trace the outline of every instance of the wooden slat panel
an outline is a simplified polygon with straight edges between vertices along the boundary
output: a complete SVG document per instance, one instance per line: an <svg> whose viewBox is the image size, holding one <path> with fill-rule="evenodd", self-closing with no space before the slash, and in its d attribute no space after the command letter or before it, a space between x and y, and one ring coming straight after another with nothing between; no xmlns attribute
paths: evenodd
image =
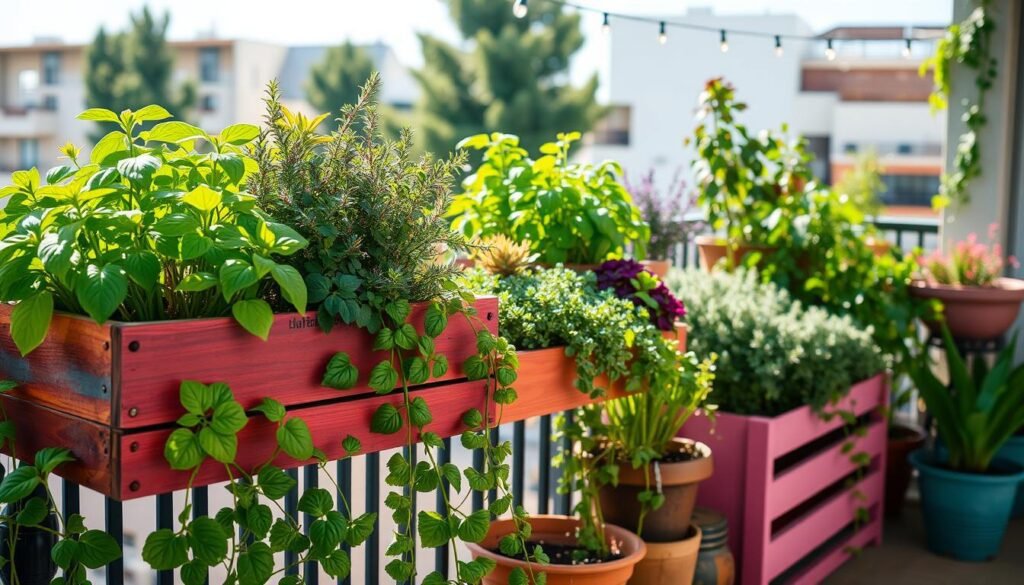
<svg viewBox="0 0 1024 585"><path fill-rule="evenodd" d="M768 487L768 517L773 520L784 514L823 489L854 471L857 466L850 459L851 453L842 453L844 440L834 446L806 460L777 477ZM866 452L873 458L883 453L886 447L887 429L886 421L880 419L869 425L867 435L863 437L850 437L855 443L854 452Z"/></svg>
<svg viewBox="0 0 1024 585"><path fill-rule="evenodd" d="M851 558L853 554L850 549L862 548L870 544L880 545L882 526L882 515L879 508L876 512L874 519L844 541L836 544L830 551L810 566L794 576L791 582L795 585L819 585L827 577L844 563Z"/></svg>
<svg viewBox="0 0 1024 585"><path fill-rule="evenodd" d="M179 416L178 388L182 380L193 379L206 383L225 382L231 387L240 403L247 408L255 407L265 396L272 396L287 407L373 393L366 385L372 367L387 358L387 353L372 351L373 338L363 330L352 326L339 326L326 335L317 327L313 311L302 318L296 314L277 314L267 342L247 333L230 318L131 324L118 324L115 328L114 344L120 359L119 377L115 379L121 404L113 425L117 428L136 428L171 423ZM475 333L469 322L461 316L454 316L443 334L435 340L436 350L448 356L449 370L440 380L464 379L461 363L476 351ZM346 352L361 373L356 388L342 391L322 387L320 383L328 361L336 352ZM485 297L475 303L480 319L490 331L497 333L497 298ZM415 305L411 319L421 333L425 304Z"/></svg>
<svg viewBox="0 0 1024 585"><path fill-rule="evenodd" d="M349 433L361 440L364 454L376 452L401 446L406 442L406 430L390 435L375 434L369 431L371 416L381 404L390 403L399 408L402 403L401 391L383 396L366 396L334 403L300 407L289 410L290 414L301 418L309 425L316 446L323 450L329 459L337 459L345 455L341 442ZM125 500L181 489L187 485L188 473L170 470L163 454L164 444L171 430L132 432L121 437L122 467L121 494ZM483 381L449 383L414 391L414 395L425 397L435 420L426 429L444 437L461 434L465 429L460 417L470 408L484 409L484 392ZM276 445L275 427L261 417L253 417L239 435L238 464L245 469L251 469L265 461ZM228 480L224 466L208 460L197 477L195 487ZM292 468L308 463L294 460L283 454L274 463L284 468Z"/></svg>
<svg viewBox="0 0 1024 585"><path fill-rule="evenodd" d="M772 579L790 567L797 561L812 551L841 529L853 521L856 508L861 505L870 507L879 501L882 495L882 470L876 469L864 477L857 485L864 495L864 501L855 497L852 489L845 490L824 502L795 523L774 537L765 551L766 575L768 579Z"/></svg>
<svg viewBox="0 0 1024 585"><path fill-rule="evenodd" d="M31 462L38 450L48 447L64 447L70 449L76 460L62 465L56 471L57 475L104 494L112 494L115 486L117 465L116 442L112 437L109 428L94 422L68 415L5 394L0 396L7 418L15 422L17 457ZM10 455L10 446L5 444L3 452Z"/></svg>
<svg viewBox="0 0 1024 585"><path fill-rule="evenodd" d="M10 318L13 306L0 303L0 378L19 382L19 387L10 393L25 400L101 423L109 423L111 415L111 329L109 325L98 325L84 318L61 314L55 314L44 342L26 357L22 357L10 336Z"/></svg>
<svg viewBox="0 0 1024 585"><path fill-rule="evenodd" d="M776 457L785 454L833 430L840 428L844 423L841 417L836 416L827 422L819 415L808 408L800 408L770 419L772 426L772 448L769 456ZM835 406L826 407L827 412L846 410L860 416L885 404L887 390L885 374L879 374L853 386L848 394Z"/></svg>

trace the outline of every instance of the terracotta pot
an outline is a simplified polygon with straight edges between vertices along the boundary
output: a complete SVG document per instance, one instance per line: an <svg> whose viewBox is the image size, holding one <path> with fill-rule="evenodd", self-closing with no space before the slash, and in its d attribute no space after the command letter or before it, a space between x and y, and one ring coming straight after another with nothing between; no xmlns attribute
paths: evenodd
<svg viewBox="0 0 1024 585"><path fill-rule="evenodd" d="M690 525L687 537L677 542L655 543L647 542L647 555L636 565L633 576L628 581L629 585L661 585L670 583L674 585L690 585L693 581L701 540L701 529L695 525Z"/></svg>
<svg viewBox="0 0 1024 585"><path fill-rule="evenodd" d="M726 258L729 252L733 266L740 266L747 255L759 251L763 256L756 266L762 267L766 261L764 257L777 251L777 247L752 244L738 244L733 248L723 239L708 235L697 236L695 240L699 250L702 268L706 271L710 271Z"/></svg>
<svg viewBox="0 0 1024 585"><path fill-rule="evenodd" d="M1024 280L1003 277L996 279L992 287L980 287L936 284L923 281L916 281L911 284L910 292L915 297L927 299L937 299L943 303L945 321L955 339L988 340L1000 337L1012 326L1019 312L1021 303L1024 299ZM926 323L933 335L941 335L941 326L936 322Z"/></svg>
<svg viewBox="0 0 1024 585"><path fill-rule="evenodd" d="M866 246L872 250L873 254L877 257L882 257L888 254L892 248L892 244L888 240L871 237L867 237L865 241Z"/></svg>
<svg viewBox="0 0 1024 585"><path fill-rule="evenodd" d="M665 279L672 265L670 260L644 260L640 262L645 268L645 269L661 279Z"/></svg>
<svg viewBox="0 0 1024 585"><path fill-rule="evenodd" d="M636 535L620 527L606 523L605 530L609 542L617 546L623 557L609 562L581 565L567 565L553 564L542 566L534 565L533 570L543 569L549 585L625 585L633 574L635 566L645 556L647 549L645 543ZM486 585L508 585L511 571L518 567L527 568L528 563L493 552L502 537L514 532L513 520L503 519L491 523L487 536L478 544L466 544L474 559L485 556L498 564L482 582ZM531 541L565 545L575 543L575 535L580 523L578 519L559 515L538 515L529 517L532 530Z"/></svg>
<svg viewBox="0 0 1024 585"><path fill-rule="evenodd" d="M676 452L681 452L694 446L703 456L692 460L657 464L661 479L661 491L666 499L662 507L646 515L640 536L649 543L677 542L687 537L696 500L699 483L712 475L713 465L711 450L707 445L687 439L675 438L673 444ZM600 492L600 501L606 522L634 529L638 527L642 506L638 499L639 494L647 489L649 476L651 489L655 489L657 473L653 464L645 476L645 469L635 469L628 463L620 463L618 486L603 486Z"/></svg>
<svg viewBox="0 0 1024 585"><path fill-rule="evenodd" d="M696 570L694 576L694 585L733 585L735 578L735 560L728 546L728 532L727 519L721 514L709 508L703 507L697 507L693 513L693 523L702 529L702 537Z"/></svg>
<svg viewBox="0 0 1024 585"><path fill-rule="evenodd" d="M885 516L890 517L898 517L901 513L912 474L912 469L908 460L909 453L923 446L926 436L922 429L915 427L895 424L889 428L889 436L887 446L885 485Z"/></svg>

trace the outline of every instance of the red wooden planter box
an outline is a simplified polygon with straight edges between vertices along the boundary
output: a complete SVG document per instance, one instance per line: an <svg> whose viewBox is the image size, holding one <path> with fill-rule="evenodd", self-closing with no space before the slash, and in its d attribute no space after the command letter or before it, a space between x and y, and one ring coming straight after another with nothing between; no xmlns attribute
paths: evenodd
<svg viewBox="0 0 1024 585"><path fill-rule="evenodd" d="M44 343L26 357L21 356L10 337L10 305L0 305L0 379L14 380L20 386L2 398L10 418L16 422L18 455L27 457L43 446L70 447L77 460L60 468L63 476L116 499L131 499L185 487L187 475L170 471L163 456L163 443L183 410L178 399L182 379L227 383L245 409L257 406L264 397L273 397L310 424L317 445L330 456L340 456L340 442L348 433L360 438L368 452L401 445L403 435L385 436L369 434L369 418L382 401L401 401L401 395L376 396L366 384L370 369L388 354L372 351L372 337L358 327L340 326L325 335L316 325L314 313L277 315L267 342L246 333L230 318L138 323L110 322L102 326L79 316L56 315ZM415 389L424 394L434 413L436 432L450 436L467 406L483 400L482 383L467 383L460 364L476 351L476 335L467 319L453 318L444 333L435 340L436 351L447 356L450 366L445 376ZM361 374L356 387L348 390L334 390L319 385L328 360L337 352L347 352ZM239 464L258 463L273 451L274 433L261 432L261 422L248 425L240 437ZM498 321L497 298L485 296L474 303L484 327L496 334ZM200 484L224 479L212 464L200 474ZM411 320L421 333L425 305L414 306ZM301 464L282 460L283 466Z"/></svg>
<svg viewBox="0 0 1024 585"><path fill-rule="evenodd" d="M873 461L855 487L844 482L857 468L843 452L842 420L837 416L827 423L806 406L773 418L719 413L713 426L705 416L692 417L679 434L710 445L715 461L715 474L699 488L698 503L723 513L728 518L729 545L737 560L740 580L744 585L764 585L782 576L785 583L819 583L850 556L849 548L881 543L887 424L881 411L888 401L888 388L885 375L881 374L854 385L838 407L868 418L866 436L856 438L855 452L867 452ZM869 521L850 531L857 507L864 506L870 514ZM865 496L861 499L855 493L855 489Z"/></svg>

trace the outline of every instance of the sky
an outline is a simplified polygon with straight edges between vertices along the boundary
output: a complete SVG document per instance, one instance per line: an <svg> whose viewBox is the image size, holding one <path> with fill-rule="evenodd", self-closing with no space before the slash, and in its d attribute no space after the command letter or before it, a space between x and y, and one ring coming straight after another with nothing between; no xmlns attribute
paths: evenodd
<svg viewBox="0 0 1024 585"><path fill-rule="evenodd" d="M459 36L449 20L443 0L106 0L87 2L80 0L0 0L0 45L30 44L37 37L58 37L69 43L88 42L100 25L116 30L127 26L128 14L148 4L154 11L171 11L170 39L183 40L212 35L224 38L244 38L292 45L341 43L348 38L357 43L382 41L392 46L403 63L417 67L421 61L416 31L428 32L455 41ZM680 15L694 7L712 7L717 14L798 14L818 31L840 24L945 24L951 20L952 0L576 0L580 3L606 11L634 14ZM576 75L585 75L600 68L606 49L599 33L601 15L593 14L584 18L584 30L592 33L576 64ZM492 0L510 4L512 0Z"/></svg>

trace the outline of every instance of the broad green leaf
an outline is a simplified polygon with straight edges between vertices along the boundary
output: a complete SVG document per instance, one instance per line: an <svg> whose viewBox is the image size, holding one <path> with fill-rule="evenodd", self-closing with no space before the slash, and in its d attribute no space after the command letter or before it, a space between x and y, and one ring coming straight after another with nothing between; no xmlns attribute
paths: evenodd
<svg viewBox="0 0 1024 585"><path fill-rule="evenodd" d="M65 539L57 542L51 550L50 554L51 558L60 568L65 570L69 569L71 564L78 555L78 541L71 539Z"/></svg>
<svg viewBox="0 0 1024 585"><path fill-rule="evenodd" d="M349 545L353 547L361 545L373 532L377 518L377 513L365 513L349 522L348 535L346 539Z"/></svg>
<svg viewBox="0 0 1024 585"><path fill-rule="evenodd" d="M400 414L396 408L391 404L385 403L378 407L372 416L370 428L371 432L382 434L393 434L399 431L402 426L402 419Z"/></svg>
<svg viewBox="0 0 1024 585"><path fill-rule="evenodd" d="M490 523L490 514L488 510L484 509L474 512L466 517L459 528L459 536L463 541L471 543L479 543L486 537Z"/></svg>
<svg viewBox="0 0 1024 585"><path fill-rule="evenodd" d="M361 443L358 438L348 434L342 442L342 445L348 455L353 456L357 454L361 451Z"/></svg>
<svg viewBox="0 0 1024 585"><path fill-rule="evenodd" d="M378 393L387 393L394 389L398 381L398 373L389 360L385 360L375 365L370 374L368 385Z"/></svg>
<svg viewBox="0 0 1024 585"><path fill-rule="evenodd" d="M424 318L424 329L427 336L434 338L438 337L444 330L447 326L447 316L441 307L433 302L426 310Z"/></svg>
<svg viewBox="0 0 1024 585"><path fill-rule="evenodd" d="M106 565L121 557L122 552L116 540L105 531L97 530L88 530L80 535L77 558L86 568L97 569Z"/></svg>
<svg viewBox="0 0 1024 585"><path fill-rule="evenodd" d="M158 105L152 104L144 107L134 112L135 119L139 122L157 121L166 119L172 117L172 116L166 109Z"/></svg>
<svg viewBox="0 0 1024 585"><path fill-rule="evenodd" d="M128 283L123 269L116 265L109 264L101 268L94 264L90 264L84 275L80 275L75 288L76 297L83 310L98 323L102 324L114 313L124 300L128 291Z"/></svg>
<svg viewBox="0 0 1024 585"><path fill-rule="evenodd" d="M199 222L190 214L180 213L173 213L165 216L156 222L153 227L153 231L163 236L173 237L182 236L189 233L196 233L200 226Z"/></svg>
<svg viewBox="0 0 1024 585"><path fill-rule="evenodd" d="M173 431L165 444L164 455L171 468L177 470L193 469L201 463L204 457L204 453L195 434L189 429L180 428Z"/></svg>
<svg viewBox="0 0 1024 585"><path fill-rule="evenodd" d="M263 413L266 418L272 422L280 422L286 417L286 409L281 403L269 397L265 397L258 406L252 409L254 411Z"/></svg>
<svg viewBox="0 0 1024 585"><path fill-rule="evenodd" d="M90 162L94 164L102 164L115 154L127 152L128 151L126 135L120 131L112 131L106 135L95 144L90 153Z"/></svg>
<svg viewBox="0 0 1024 585"><path fill-rule="evenodd" d="M57 232L50 232L44 235L38 246L38 256L46 270L63 280L64 276L70 268L75 251L74 245L75 231L62 229Z"/></svg>
<svg viewBox="0 0 1024 585"><path fill-rule="evenodd" d="M51 293L43 291L28 297L17 303L14 308L11 315L11 337L23 356L28 354L43 342L49 327L53 313L54 301Z"/></svg>
<svg viewBox="0 0 1024 585"><path fill-rule="evenodd" d="M472 429L475 429L479 427L483 424L483 416L480 410L474 408L465 412L462 417L463 424Z"/></svg>
<svg viewBox="0 0 1024 585"><path fill-rule="evenodd" d="M375 337L373 348L376 351L389 351L394 348L394 331L387 327L382 327Z"/></svg>
<svg viewBox="0 0 1024 585"><path fill-rule="evenodd" d="M209 212L216 208L220 205L223 199L221 192L215 190L204 184L201 184L183 196L182 201L200 211L205 212Z"/></svg>
<svg viewBox="0 0 1024 585"><path fill-rule="evenodd" d="M39 497L32 497L26 501L16 516L16 523L24 527L39 525L48 515L50 510L46 499Z"/></svg>
<svg viewBox="0 0 1024 585"><path fill-rule="evenodd" d="M282 295L299 313L305 313L307 300L307 291L305 283L302 277L294 267L287 265L277 264L271 270L271 276L281 289Z"/></svg>
<svg viewBox="0 0 1024 585"><path fill-rule="evenodd" d="M421 545L428 548L435 548L445 544L450 540L452 536L449 529L449 524L447 520L436 512L430 511L419 511L417 518L417 531L420 537Z"/></svg>
<svg viewBox="0 0 1024 585"><path fill-rule="evenodd" d="M249 124L236 124L227 127L222 130L220 136L221 142L232 144L236 146L242 146L254 140L259 134L259 127Z"/></svg>
<svg viewBox="0 0 1024 585"><path fill-rule="evenodd" d="M203 138L209 140L207 133L200 128L184 122L178 121L162 122L156 125L145 135L145 139L149 141L155 141L171 143L179 143L199 138Z"/></svg>
<svg viewBox="0 0 1024 585"><path fill-rule="evenodd" d="M238 292L246 289L258 283L259 279L254 268L245 261L236 259L229 259L225 261L220 270L219 275L223 296L226 301L230 302L233 296Z"/></svg>
<svg viewBox="0 0 1024 585"><path fill-rule="evenodd" d="M236 434L245 427L248 421L244 409L236 402L230 401L219 404L214 410L210 426L211 429L219 434L227 435Z"/></svg>
<svg viewBox="0 0 1024 585"><path fill-rule="evenodd" d="M409 384L416 385L425 383L430 378L430 372L426 359L416 356L408 360L408 371L407 380Z"/></svg>
<svg viewBox="0 0 1024 585"><path fill-rule="evenodd" d="M298 510L317 518L326 516L328 512L334 510L334 503L333 498L330 492L322 488L305 489L298 503Z"/></svg>
<svg viewBox="0 0 1024 585"><path fill-rule="evenodd" d="M214 397L213 393L206 385L196 381L190 380L183 380L180 385L179 390L179 400L182 406L190 413L199 416L205 416L206 412L214 406Z"/></svg>
<svg viewBox="0 0 1024 585"><path fill-rule="evenodd" d="M524 569L520 567L515 567L509 575L509 585L529 585L529 579Z"/></svg>
<svg viewBox="0 0 1024 585"><path fill-rule="evenodd" d="M414 327L410 323L405 323L395 330L393 334L394 343L401 348L407 350L412 349L416 346L418 338Z"/></svg>
<svg viewBox="0 0 1024 585"><path fill-rule="evenodd" d="M272 552L281 552L287 550L291 550L299 553L293 547L296 543L301 541L302 536L298 529L285 519L279 518L274 523L271 528L269 535L269 540Z"/></svg>
<svg viewBox="0 0 1024 585"><path fill-rule="evenodd" d="M269 580L274 571L274 558L269 546L262 542L256 542L249 545L239 556L237 561L239 585L263 585Z"/></svg>
<svg viewBox="0 0 1024 585"><path fill-rule="evenodd" d="M319 562L326 573L332 577L342 579L348 576L351 569L351 561L349 555L344 550L338 549L333 551Z"/></svg>
<svg viewBox="0 0 1024 585"><path fill-rule="evenodd" d="M330 360L326 368L322 381L322 385L326 387L343 390L351 388L356 384L358 377L358 369L352 364L348 355L342 351L334 355Z"/></svg>
<svg viewBox="0 0 1024 585"><path fill-rule="evenodd" d="M311 434L307 425L302 419L292 418L285 421L278 429L276 435L277 441L282 450L294 459L301 461L312 458L314 447Z"/></svg>
<svg viewBox="0 0 1024 585"><path fill-rule="evenodd" d="M209 427L204 427L199 431L198 436L199 444L204 452L212 457L216 460L222 463L230 463L234 462L237 451L237 437L233 434L226 435L218 433Z"/></svg>
<svg viewBox="0 0 1024 585"><path fill-rule="evenodd" d="M150 290L158 283L161 272L161 266L159 260L155 254L147 250L142 251L132 252L125 255L123 263L123 268L130 279L146 290Z"/></svg>
<svg viewBox="0 0 1024 585"><path fill-rule="evenodd" d="M65 448L48 447L37 451L34 460L35 466L41 475L46 475L53 472L59 465L76 460L69 450Z"/></svg>
<svg viewBox="0 0 1024 585"><path fill-rule="evenodd" d="M180 575L183 585L204 585L208 580L208 565L200 560L195 559L184 564L180 569Z"/></svg>
<svg viewBox="0 0 1024 585"><path fill-rule="evenodd" d="M296 480L279 468L269 465L261 468L257 476L258 486L261 488L265 495L273 500L277 500L283 497L297 484Z"/></svg>
<svg viewBox="0 0 1024 585"><path fill-rule="evenodd" d="M212 274L204 272L194 272L185 277L177 286L175 290L181 292L199 292L217 286L219 282L216 276Z"/></svg>
<svg viewBox="0 0 1024 585"><path fill-rule="evenodd" d="M314 521L310 527L310 537L314 554L321 556L327 556L331 550L337 549L345 537L347 530L347 520L338 512L334 510L329 510L320 518Z"/></svg>
<svg viewBox="0 0 1024 585"><path fill-rule="evenodd" d="M142 553L143 560L152 568L156 570L170 570L185 564L188 560L188 544L186 536L178 536L170 529L159 529L147 536Z"/></svg>
<svg viewBox="0 0 1024 585"><path fill-rule="evenodd" d="M409 409L409 418L412 425L421 428L432 422L432 415L426 402L422 397L416 397L410 402Z"/></svg>
<svg viewBox="0 0 1024 585"><path fill-rule="evenodd" d="M397 558L390 561L385 567L385 572L398 583L404 583L409 580L412 576L414 568L411 562L402 560Z"/></svg>
<svg viewBox="0 0 1024 585"><path fill-rule="evenodd" d="M41 482L38 471L34 466L23 465L6 475L0 483L0 503L9 503L18 501L23 499L30 495Z"/></svg>
<svg viewBox="0 0 1024 585"><path fill-rule="evenodd" d="M77 119L87 121L111 122L120 124L120 120L114 112L110 110L102 108L90 108L78 114Z"/></svg>
<svg viewBox="0 0 1024 585"><path fill-rule="evenodd" d="M403 324L408 317L411 311L411 307L408 301L403 299L399 299L388 303L385 306L385 311L393 320L396 325Z"/></svg>
<svg viewBox="0 0 1024 585"><path fill-rule="evenodd" d="M261 299L237 301L232 306L232 313L237 322L249 332L265 341L268 337L274 320L273 312L268 303Z"/></svg>
<svg viewBox="0 0 1024 585"><path fill-rule="evenodd" d="M133 182L146 184L157 170L161 167L162 161L158 158L150 154L142 154L137 156L120 160L117 164L117 170L123 177Z"/></svg>
<svg viewBox="0 0 1024 585"><path fill-rule="evenodd" d="M255 504L246 509L245 521L245 525L257 540L263 540L269 532L273 519L273 515L271 509L266 504Z"/></svg>
<svg viewBox="0 0 1024 585"><path fill-rule="evenodd" d="M193 260L202 256L208 252L214 245L213 240L206 236L196 233L187 233L182 236L180 242L180 259L185 260Z"/></svg>
<svg viewBox="0 0 1024 585"><path fill-rule="evenodd" d="M469 380L478 380L486 378L488 375L488 368L485 362L477 355L472 355L463 362L463 370Z"/></svg>
<svg viewBox="0 0 1024 585"><path fill-rule="evenodd" d="M432 373L434 378L439 378L445 375L448 370L448 361L446 356L442 354L437 354L433 360Z"/></svg>

